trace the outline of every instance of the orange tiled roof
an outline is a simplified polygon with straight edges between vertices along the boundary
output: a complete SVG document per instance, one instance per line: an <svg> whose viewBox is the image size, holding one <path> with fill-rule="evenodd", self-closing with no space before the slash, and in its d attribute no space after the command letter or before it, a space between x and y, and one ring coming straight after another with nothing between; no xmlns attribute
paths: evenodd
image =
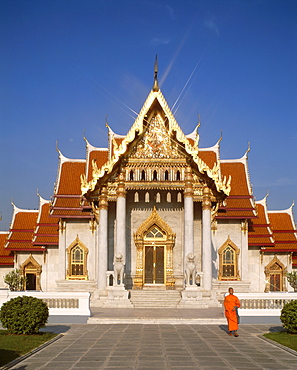
<svg viewBox="0 0 297 370"><path fill-rule="evenodd" d="M14 257L12 253L12 251L8 250L4 247L6 243L7 238L9 233L7 232L0 232L0 266L13 266L14 264Z"/></svg>
<svg viewBox="0 0 297 370"><path fill-rule="evenodd" d="M207 165L211 170L214 166L218 161L217 155L215 151L199 150L199 156L206 165Z"/></svg>
<svg viewBox="0 0 297 370"><path fill-rule="evenodd" d="M268 214L273 233L273 236L275 240L275 247L273 251L277 250L292 251L297 250L297 231L293 220L292 209L284 211L268 211Z"/></svg>
<svg viewBox="0 0 297 370"><path fill-rule="evenodd" d="M249 246L267 246L274 247L274 242L273 235L271 230L266 207L266 202L263 201L256 204L257 213L258 217L256 219L252 219L249 225L248 234L248 242Z"/></svg>
<svg viewBox="0 0 297 370"><path fill-rule="evenodd" d="M75 218L88 218L92 217L89 211L84 210L81 205L81 180L80 178L81 174L85 174L86 160L63 160L60 166L59 171L56 192L55 190L54 198L51 209L51 216L54 216L58 218L62 217Z"/></svg>
<svg viewBox="0 0 297 370"><path fill-rule="evenodd" d="M230 195L226 198L224 206L219 208L219 211L217 217L219 219L251 219L257 217L256 215L255 208L253 202L253 197L249 185L249 180L247 176L247 172L246 165L241 161L231 161L229 162L221 162L221 172L223 177L226 176L227 178L231 175L231 190Z"/></svg>
<svg viewBox="0 0 297 370"><path fill-rule="evenodd" d="M38 245L42 246L49 245L59 245L59 218L49 216L50 206L50 202L41 202L41 204L38 217L37 224L34 234L33 241L33 245Z"/></svg>
<svg viewBox="0 0 297 370"><path fill-rule="evenodd" d="M96 163L98 168L101 168L108 160L108 149L104 150L92 150L89 154L88 162L89 160L88 167L87 180L90 181L92 180L92 162L94 159Z"/></svg>
<svg viewBox="0 0 297 370"><path fill-rule="evenodd" d="M32 241L38 215L38 211L32 210L33 211L15 209L13 217L12 225L10 229L9 234L5 248L9 250L26 250L30 251L32 250L36 251L40 248L33 246Z"/></svg>

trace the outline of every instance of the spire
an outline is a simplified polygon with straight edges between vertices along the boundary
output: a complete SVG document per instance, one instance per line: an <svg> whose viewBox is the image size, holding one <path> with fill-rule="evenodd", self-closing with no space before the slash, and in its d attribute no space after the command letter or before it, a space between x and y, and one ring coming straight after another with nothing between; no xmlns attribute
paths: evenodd
<svg viewBox="0 0 297 370"><path fill-rule="evenodd" d="M158 73L158 59L156 54L156 57L154 67L154 80L153 91L159 91L158 81L157 77Z"/></svg>

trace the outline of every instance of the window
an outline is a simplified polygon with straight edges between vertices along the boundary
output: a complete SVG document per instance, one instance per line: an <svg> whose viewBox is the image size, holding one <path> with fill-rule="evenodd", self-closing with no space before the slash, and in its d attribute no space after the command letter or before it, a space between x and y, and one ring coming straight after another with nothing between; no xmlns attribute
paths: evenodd
<svg viewBox="0 0 297 370"><path fill-rule="evenodd" d="M143 180L144 181L146 177L145 175L145 171L143 170L142 169L141 176L141 180Z"/></svg>
<svg viewBox="0 0 297 370"><path fill-rule="evenodd" d="M71 274L76 276L83 275L84 258L84 254L82 248L81 249L78 245L72 249L71 254Z"/></svg>
<svg viewBox="0 0 297 370"><path fill-rule="evenodd" d="M222 256L222 272L223 270L222 276L225 277L232 277L234 276L235 268L235 251L229 245L228 247L224 249Z"/></svg>
<svg viewBox="0 0 297 370"><path fill-rule="evenodd" d="M139 202L139 193L137 192L135 192L134 197L134 202Z"/></svg>
<svg viewBox="0 0 297 370"><path fill-rule="evenodd" d="M166 237L165 233L164 233L156 226L155 226L146 234L145 239L145 240L154 239L165 239Z"/></svg>
<svg viewBox="0 0 297 370"><path fill-rule="evenodd" d="M181 177L180 175L180 171L177 171L176 174L176 180L179 181L180 181Z"/></svg>
<svg viewBox="0 0 297 370"><path fill-rule="evenodd" d="M274 291L284 291L286 290L285 283L285 278L287 270L286 269L284 265L277 257L278 256L274 256L274 257L271 261L265 268L266 283L265 288L265 292Z"/></svg>
<svg viewBox="0 0 297 370"><path fill-rule="evenodd" d="M166 182L167 181L169 180L169 173L167 169L165 172L164 178Z"/></svg>
<svg viewBox="0 0 297 370"><path fill-rule="evenodd" d="M153 172L153 181L157 181L158 179L157 172L155 169Z"/></svg>
<svg viewBox="0 0 297 370"><path fill-rule="evenodd" d="M68 263L68 268L66 276L66 280L88 280L87 264L87 260L88 250L83 243L79 240L78 235L76 239L67 249Z"/></svg>
<svg viewBox="0 0 297 370"><path fill-rule="evenodd" d="M134 173L132 169L129 174L129 178L131 182L132 181L134 180Z"/></svg>
<svg viewBox="0 0 297 370"><path fill-rule="evenodd" d="M218 275L219 280L239 280L238 261L239 250L235 244L231 241L229 237L228 237L227 241L220 247L219 252L219 277Z"/></svg>

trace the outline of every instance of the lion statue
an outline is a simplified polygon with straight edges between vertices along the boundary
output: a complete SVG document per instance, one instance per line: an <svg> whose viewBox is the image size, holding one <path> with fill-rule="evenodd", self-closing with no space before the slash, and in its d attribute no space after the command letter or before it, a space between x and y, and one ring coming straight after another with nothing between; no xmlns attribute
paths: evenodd
<svg viewBox="0 0 297 370"><path fill-rule="evenodd" d="M186 274L186 285L196 285L196 266L194 261L195 259L195 257L193 253L189 253L187 256L186 271L185 276Z"/></svg>
<svg viewBox="0 0 297 370"><path fill-rule="evenodd" d="M123 285L124 267L123 257L121 253L116 253L114 257L114 264L113 262L114 268L114 285Z"/></svg>

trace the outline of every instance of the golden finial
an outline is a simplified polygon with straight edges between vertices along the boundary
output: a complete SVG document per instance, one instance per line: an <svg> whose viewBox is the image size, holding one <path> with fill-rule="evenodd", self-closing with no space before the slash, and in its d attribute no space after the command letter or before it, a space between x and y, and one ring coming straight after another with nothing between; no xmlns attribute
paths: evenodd
<svg viewBox="0 0 297 370"><path fill-rule="evenodd" d="M221 129L220 132L220 137L218 143L220 143L223 139L223 134Z"/></svg>
<svg viewBox="0 0 297 370"><path fill-rule="evenodd" d="M153 91L159 91L158 80L158 59L156 54L156 57L154 67L154 80Z"/></svg>
<svg viewBox="0 0 297 370"><path fill-rule="evenodd" d="M105 117L105 125L108 129L109 128L108 121L108 113Z"/></svg>

